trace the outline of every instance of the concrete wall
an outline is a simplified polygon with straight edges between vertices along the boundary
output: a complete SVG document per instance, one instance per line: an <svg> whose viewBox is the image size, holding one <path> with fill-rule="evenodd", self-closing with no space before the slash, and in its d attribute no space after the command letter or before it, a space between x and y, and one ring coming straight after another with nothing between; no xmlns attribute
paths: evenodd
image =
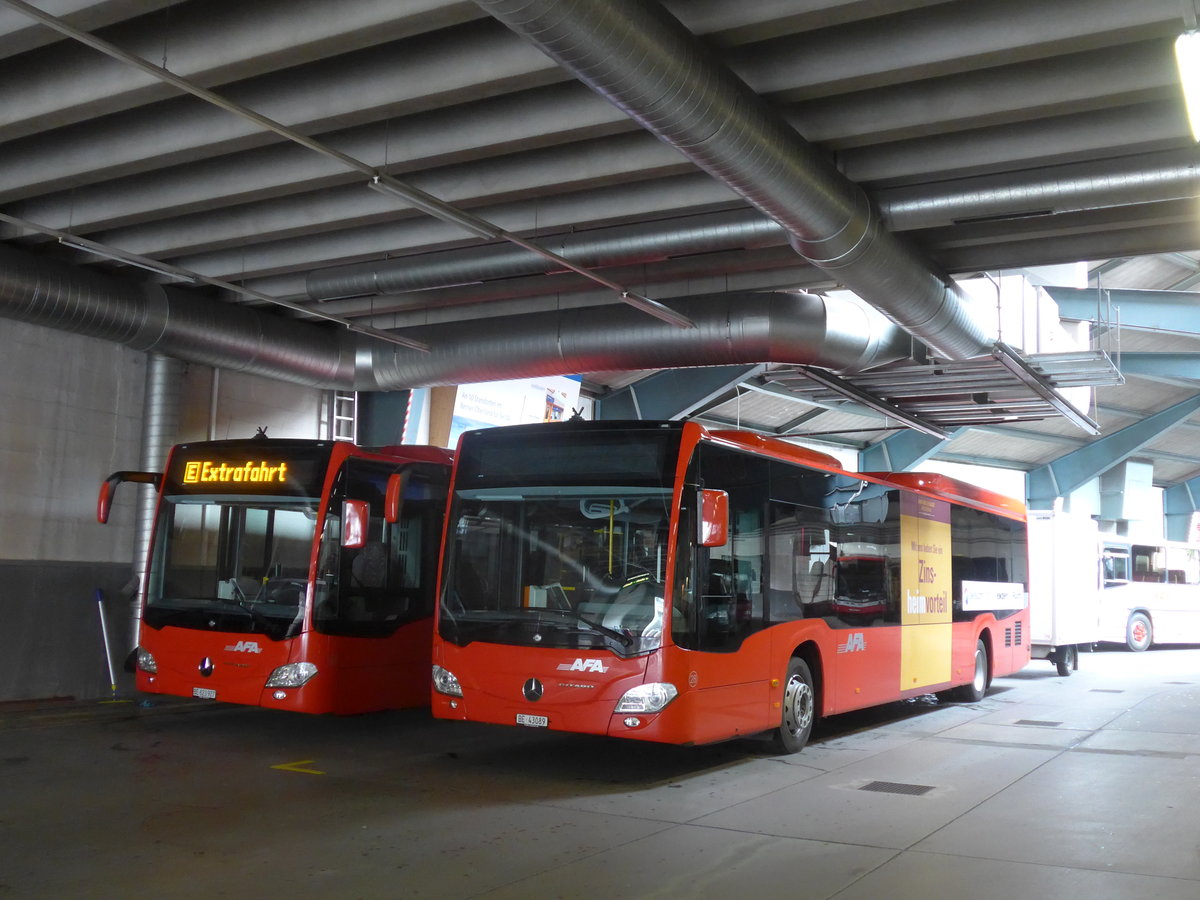
<svg viewBox="0 0 1200 900"><path fill-rule="evenodd" d="M214 384L213 371L210 367L192 364L186 367L181 399L180 433L175 443L210 439L216 440L252 438L259 427L264 427L271 438L306 438L329 437L325 427L327 392L221 369ZM216 409L215 427L212 422L214 397Z"/></svg>
<svg viewBox="0 0 1200 900"><path fill-rule="evenodd" d="M128 595L134 540L136 485L126 485L118 492L108 526L95 520L97 491L102 480L114 470L140 468L146 355L115 344L7 320L0 325L0 560L0 703L56 697L99 698L112 693L99 616L104 609L113 661L118 670L133 643ZM185 367L179 441L207 439L214 416L216 438L253 436L258 426L266 426L271 437L322 437L325 392L222 370L215 382L210 367ZM103 604L96 602L98 588L105 596ZM130 680L119 675L123 690Z"/></svg>

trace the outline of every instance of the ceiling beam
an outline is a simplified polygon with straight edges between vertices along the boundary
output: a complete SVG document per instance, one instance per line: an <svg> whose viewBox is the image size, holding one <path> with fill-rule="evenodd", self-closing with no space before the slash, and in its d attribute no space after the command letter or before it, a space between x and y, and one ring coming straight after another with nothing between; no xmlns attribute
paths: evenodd
<svg viewBox="0 0 1200 900"><path fill-rule="evenodd" d="M1191 353L1187 352L1122 352L1119 357L1120 370L1124 374L1128 374L1175 379L1200 380L1200 352Z"/></svg>
<svg viewBox="0 0 1200 900"><path fill-rule="evenodd" d="M731 390L744 380L756 376L765 368L761 365L749 366L725 366L662 370L596 400L596 418L607 420L632 419L643 420L678 420Z"/></svg>
<svg viewBox="0 0 1200 900"><path fill-rule="evenodd" d="M1200 333L1200 293L1175 291L1046 287L1045 291L1058 304L1060 315L1065 318L1097 322L1098 316L1111 323L1119 322L1122 327L1159 331Z"/></svg>
<svg viewBox="0 0 1200 900"><path fill-rule="evenodd" d="M217 93L89 33L82 31L22 0L0 0L4 4L27 15L52 29L120 62L132 67L306 149L366 178L365 186L379 193L395 198L441 221L450 223L481 239L507 241L609 289L625 303L647 314L680 328L693 329L697 326L691 320L662 303L633 291L590 268L578 265L543 246L443 200L415 186L390 175L383 170Z"/></svg>
<svg viewBox="0 0 1200 900"><path fill-rule="evenodd" d="M1151 415L1112 434L1101 438L1027 473L1026 484L1027 502L1030 508L1051 509L1057 498L1066 496L1119 463L1136 454L1158 436L1176 427L1200 408L1200 393Z"/></svg>
<svg viewBox="0 0 1200 900"><path fill-rule="evenodd" d="M872 444L859 453L858 471L887 471L896 472L911 471L935 455L939 449L950 442L919 431L909 429L897 432L881 441Z"/></svg>

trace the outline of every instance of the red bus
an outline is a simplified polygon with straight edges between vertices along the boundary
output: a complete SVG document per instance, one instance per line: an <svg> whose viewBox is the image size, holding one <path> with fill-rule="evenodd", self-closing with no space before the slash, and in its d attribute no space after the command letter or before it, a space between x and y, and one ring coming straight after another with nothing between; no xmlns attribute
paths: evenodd
<svg viewBox="0 0 1200 900"><path fill-rule="evenodd" d="M124 480L155 484L158 498L147 569L142 589L140 633L136 654L136 685L140 691L315 713L349 714L427 704L436 565L452 456L440 447L410 446L364 449L347 442L258 438L183 444L171 449L165 473L116 472L101 486L98 519L107 521L113 489Z"/></svg>
<svg viewBox="0 0 1200 900"><path fill-rule="evenodd" d="M847 472L832 457L745 432L707 430L695 423L573 422L468 431L459 442L448 507L433 650L433 713L438 718L535 727L679 744L701 744L765 732L784 753L802 749L817 717L931 693L981 699L993 677L1017 671L1029 661L1024 504L941 476Z"/></svg>

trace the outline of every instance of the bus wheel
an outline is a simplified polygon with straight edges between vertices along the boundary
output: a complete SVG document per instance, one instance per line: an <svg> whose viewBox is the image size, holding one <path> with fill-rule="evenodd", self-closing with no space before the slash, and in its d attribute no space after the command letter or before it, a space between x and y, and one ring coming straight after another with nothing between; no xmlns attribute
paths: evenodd
<svg viewBox="0 0 1200 900"><path fill-rule="evenodd" d="M794 657L789 664L783 692L781 724L773 735L773 747L781 753L796 753L803 749L811 734L815 716L815 695L811 673L804 660Z"/></svg>
<svg viewBox="0 0 1200 900"><path fill-rule="evenodd" d="M1077 667L1077 648L1073 645L1066 645L1058 648L1055 652L1055 662L1058 674L1061 676L1066 677L1070 675L1072 670Z"/></svg>
<svg viewBox="0 0 1200 900"><path fill-rule="evenodd" d="M1150 648L1153 640L1153 631L1151 621L1144 613L1139 612L1131 615L1128 621L1126 631L1127 645L1130 650L1137 652L1141 652Z"/></svg>
<svg viewBox="0 0 1200 900"><path fill-rule="evenodd" d="M977 641L974 658L974 669L972 681L953 690L951 695L953 699L962 702L978 702L985 696L988 679L988 652L985 644L981 638Z"/></svg>

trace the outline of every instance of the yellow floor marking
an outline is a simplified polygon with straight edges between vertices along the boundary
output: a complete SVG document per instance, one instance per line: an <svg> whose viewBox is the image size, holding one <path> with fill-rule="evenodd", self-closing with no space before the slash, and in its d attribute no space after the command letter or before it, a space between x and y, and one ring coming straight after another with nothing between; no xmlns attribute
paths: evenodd
<svg viewBox="0 0 1200 900"><path fill-rule="evenodd" d="M276 769L317 775L326 773L323 771L305 767L316 760L308 759L282 764L274 765L270 767Z"/></svg>

